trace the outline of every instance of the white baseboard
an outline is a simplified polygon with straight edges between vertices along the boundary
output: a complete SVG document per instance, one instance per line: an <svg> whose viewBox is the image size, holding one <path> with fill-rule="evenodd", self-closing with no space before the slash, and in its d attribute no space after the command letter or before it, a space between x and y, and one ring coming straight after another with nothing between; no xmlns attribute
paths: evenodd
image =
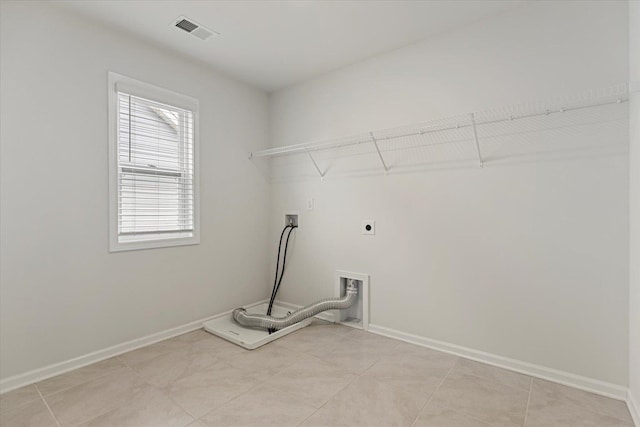
<svg viewBox="0 0 640 427"><path fill-rule="evenodd" d="M634 422L636 427L640 427L640 405L638 401L629 389L626 401L629 411Z"/></svg>
<svg viewBox="0 0 640 427"><path fill-rule="evenodd" d="M628 388L626 387L574 374L497 355L449 343L407 333L376 325L370 324L369 332L444 352L509 370L558 383L619 400L628 400Z"/></svg>
<svg viewBox="0 0 640 427"><path fill-rule="evenodd" d="M212 316L194 321L169 329L155 333L71 359L0 380L0 394L56 376L72 370L104 360L178 335L196 330L202 327L202 323L206 321L230 314L232 310L225 312ZM255 303L243 306L246 307L252 307L269 301L266 299Z"/></svg>
<svg viewBox="0 0 640 427"><path fill-rule="evenodd" d="M640 407L631 392L625 387L521 361L483 352L469 348L427 338L376 325L370 324L369 331L373 333L441 351L539 378L544 379L620 400L626 400L630 412L637 426L640 427ZM231 310L152 334L75 358L0 380L0 394L62 374L154 343L201 328L203 322L230 314ZM324 312L315 317L331 322L336 322L332 313ZM279 305L295 310L301 307L294 304L278 301ZM244 306L250 307L268 302L263 300Z"/></svg>

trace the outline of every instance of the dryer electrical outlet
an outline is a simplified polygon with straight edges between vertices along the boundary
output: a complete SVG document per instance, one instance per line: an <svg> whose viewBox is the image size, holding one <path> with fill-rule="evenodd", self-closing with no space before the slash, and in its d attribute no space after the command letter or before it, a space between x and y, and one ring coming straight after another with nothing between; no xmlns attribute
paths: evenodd
<svg viewBox="0 0 640 427"><path fill-rule="evenodd" d="M375 235L375 221L373 220L363 220L362 223L362 234L367 235Z"/></svg>

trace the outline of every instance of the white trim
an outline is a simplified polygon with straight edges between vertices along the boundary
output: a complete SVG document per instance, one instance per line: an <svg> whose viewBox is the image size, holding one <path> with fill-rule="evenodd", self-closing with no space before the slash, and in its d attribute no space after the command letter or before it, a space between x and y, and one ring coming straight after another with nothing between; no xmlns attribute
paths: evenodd
<svg viewBox="0 0 640 427"><path fill-rule="evenodd" d="M109 252L115 252L200 244L200 162L199 103L197 99L160 87L152 85L114 72L107 72L108 124L109 209ZM192 237L159 239L130 242L121 242L118 238L117 216L118 218L117 151L118 122L116 113L117 99L117 88L125 88L129 91L145 98L191 110L193 114L193 128L194 132L193 145L194 157L193 161L194 185L193 193L194 203L194 228Z"/></svg>
<svg viewBox="0 0 640 427"><path fill-rule="evenodd" d="M615 399L624 401L627 397L628 391L627 387L590 378L546 367L477 350L445 342L407 333L376 325L370 323L369 332L455 355L538 378L547 380Z"/></svg>
<svg viewBox="0 0 640 427"><path fill-rule="evenodd" d="M228 315L233 311L230 310L213 316L193 321L179 326L155 333L129 341L68 360L40 368L0 380L0 394L62 374L139 348L179 335L202 328L202 323L206 321ZM248 308L268 302L266 299L255 303L244 306Z"/></svg>
<svg viewBox="0 0 640 427"><path fill-rule="evenodd" d="M629 388L626 401L630 413L634 423L636 427L640 427L640 405L633 395L631 390Z"/></svg>
<svg viewBox="0 0 640 427"><path fill-rule="evenodd" d="M141 98L150 99L160 103L192 111L197 111L199 107L199 100L173 91L137 80L115 73L109 72L110 77L114 83L113 89L118 92L124 92L130 95L136 96Z"/></svg>

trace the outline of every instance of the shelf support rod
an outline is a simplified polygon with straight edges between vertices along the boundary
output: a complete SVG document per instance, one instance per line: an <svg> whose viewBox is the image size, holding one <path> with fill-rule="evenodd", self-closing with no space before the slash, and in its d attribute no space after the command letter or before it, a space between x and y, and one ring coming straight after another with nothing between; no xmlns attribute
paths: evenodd
<svg viewBox="0 0 640 427"><path fill-rule="evenodd" d="M321 179L324 178L325 173L322 172L315 160L311 154L309 150L305 150L305 151L309 157L318 173L320 175Z"/></svg>
<svg viewBox="0 0 640 427"><path fill-rule="evenodd" d="M376 149L378 155L385 171L386 174L389 170L389 169L385 162L378 145L377 142L376 138L374 137L373 132L370 132L369 134L372 141Z"/></svg>
<svg viewBox="0 0 640 427"><path fill-rule="evenodd" d="M474 113L470 113L471 120L472 124L472 128L478 157L479 163L479 165L482 169L483 165L483 161L480 148L479 141L477 133L475 117Z"/></svg>

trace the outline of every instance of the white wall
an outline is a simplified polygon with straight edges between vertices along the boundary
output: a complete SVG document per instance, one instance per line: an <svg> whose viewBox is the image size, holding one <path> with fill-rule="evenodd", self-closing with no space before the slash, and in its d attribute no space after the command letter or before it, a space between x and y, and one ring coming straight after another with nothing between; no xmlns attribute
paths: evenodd
<svg viewBox="0 0 640 427"><path fill-rule="evenodd" d="M633 92L631 98L630 142L631 147L630 154L630 217L631 227L630 236L631 240L630 251L630 296L629 300L630 316L630 351L629 355L630 365L630 388L636 411L635 415L640 416L640 3L636 1L629 1L629 14L630 18L629 29L630 43L629 47L630 63L630 79ZM640 418L635 421L640 424Z"/></svg>
<svg viewBox="0 0 640 427"><path fill-rule="evenodd" d="M302 217L280 298L300 305L331 294L336 268L371 274L371 323L624 386L628 380L628 185L629 173L626 132L606 136L607 142L622 149L599 155L571 155L551 161L487 162L485 168L444 169L422 173L348 178L305 179L281 181L272 187L271 240L276 240L285 210L301 210ZM346 135L491 107L620 83L628 80L627 2L537 2L514 11L336 71L270 95L271 145L277 146ZM376 219L377 236L362 236L359 229L362 219ZM306 198L315 198L315 210L305 211ZM290 158L283 167L302 167Z"/></svg>
<svg viewBox="0 0 640 427"><path fill-rule="evenodd" d="M1 16L2 165L0 329L1 378L5 378L195 320L267 297L262 282L268 270L265 247L267 222L261 214L268 202L268 185L246 158L248 151L266 146L267 94L171 54L42 2L2 2ZM201 112L201 245L117 253L108 253L107 71L113 71L200 99Z"/></svg>

